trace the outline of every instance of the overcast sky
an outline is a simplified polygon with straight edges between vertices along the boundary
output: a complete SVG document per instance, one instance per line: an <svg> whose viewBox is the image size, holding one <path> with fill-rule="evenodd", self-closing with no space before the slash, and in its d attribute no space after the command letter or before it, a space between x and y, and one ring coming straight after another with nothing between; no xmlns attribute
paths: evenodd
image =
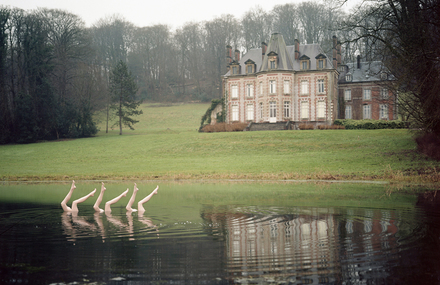
<svg viewBox="0 0 440 285"><path fill-rule="evenodd" d="M85 22L88 27L96 23L99 19L116 14L123 16L126 20L131 22L136 26L140 27L158 24L167 24L173 29L183 26L186 22L199 22L211 20L224 14L231 14L239 19L252 8L259 6L266 11L270 11L276 5L290 3L298 3L303 0L255 0L251 1L235 0L208 1L198 0L160 0L156 1L134 0L0 0L0 5L21 8L25 10L29 10L39 8L53 8L66 10L81 17ZM251 2L252 6L248 6Z"/></svg>

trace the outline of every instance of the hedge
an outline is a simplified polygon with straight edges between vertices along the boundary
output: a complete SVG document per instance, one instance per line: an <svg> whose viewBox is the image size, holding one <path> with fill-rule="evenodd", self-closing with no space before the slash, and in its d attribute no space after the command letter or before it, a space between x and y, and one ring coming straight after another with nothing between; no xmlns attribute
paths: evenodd
<svg viewBox="0 0 440 285"><path fill-rule="evenodd" d="M399 120L363 120L343 119L338 119L334 121L334 125L340 125L345 127L345 129L400 129L407 128L407 122L406 122Z"/></svg>

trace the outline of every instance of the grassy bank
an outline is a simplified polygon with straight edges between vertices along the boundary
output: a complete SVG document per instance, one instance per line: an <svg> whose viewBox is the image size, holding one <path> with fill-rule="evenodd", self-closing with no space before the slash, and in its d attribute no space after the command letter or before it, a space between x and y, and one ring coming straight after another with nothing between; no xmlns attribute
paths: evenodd
<svg viewBox="0 0 440 285"><path fill-rule="evenodd" d="M121 137L116 129L106 134L104 124L99 125L102 131L95 137L91 138L22 145L0 145L0 180L137 179L310 179L341 180L386 180L404 182L439 182L439 163L428 160L416 153L414 140L407 130L334 130L204 133L197 133L201 118L209 104L157 105L150 104L142 106L144 113L139 119L140 123L135 125L136 131L125 130Z"/></svg>

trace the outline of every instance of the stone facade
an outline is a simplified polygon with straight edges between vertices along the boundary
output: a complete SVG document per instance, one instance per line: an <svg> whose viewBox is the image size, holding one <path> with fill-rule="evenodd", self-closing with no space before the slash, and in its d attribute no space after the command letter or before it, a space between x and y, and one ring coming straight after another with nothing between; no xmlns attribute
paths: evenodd
<svg viewBox="0 0 440 285"><path fill-rule="evenodd" d="M261 49L254 49L245 54L241 60L236 56L234 60L230 59L229 71L223 78L223 83L227 114L226 119L227 123L238 122L259 123L291 122L316 124L331 124L338 114L335 108L337 101L337 80L339 74L334 66L337 62L327 58L318 44L307 45L300 45L297 40L295 46L286 46L283 37L279 34L273 34L268 45L264 44ZM229 47L227 55L233 54Z"/></svg>
<svg viewBox="0 0 440 285"><path fill-rule="evenodd" d="M226 117L226 122L259 123L291 122L290 128L295 129L301 124L311 124L316 126L322 124L331 125L335 119L349 118L356 119L397 119L396 97L381 83L393 80L390 76L382 71L383 67L380 63L362 63L342 64L340 46L335 36L333 40L333 51L332 58L328 58L318 44L301 44L296 40L294 46L286 46L281 34L276 33L271 36L269 44L263 43L261 48L251 49L240 59L240 53L236 50L233 58L232 47L227 46L228 71L223 77L223 92L225 101Z"/></svg>

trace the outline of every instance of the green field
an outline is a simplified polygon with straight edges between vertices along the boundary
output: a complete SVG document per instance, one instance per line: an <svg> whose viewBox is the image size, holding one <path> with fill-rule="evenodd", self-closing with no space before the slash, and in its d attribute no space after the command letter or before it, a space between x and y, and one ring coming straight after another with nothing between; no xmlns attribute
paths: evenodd
<svg viewBox="0 0 440 285"><path fill-rule="evenodd" d="M414 182L438 182L440 163L426 159L415 151L416 147L411 133L406 130L323 130L213 133L197 133L200 119L210 104L188 104L174 105L142 104L144 114L137 118L140 122L134 126L135 130L124 129L121 137L117 128L105 134L105 125L101 122L99 126L101 130L96 137L80 139L46 142L24 145L0 145L0 180L33 180L142 179L283 179L368 180L380 180Z"/></svg>

